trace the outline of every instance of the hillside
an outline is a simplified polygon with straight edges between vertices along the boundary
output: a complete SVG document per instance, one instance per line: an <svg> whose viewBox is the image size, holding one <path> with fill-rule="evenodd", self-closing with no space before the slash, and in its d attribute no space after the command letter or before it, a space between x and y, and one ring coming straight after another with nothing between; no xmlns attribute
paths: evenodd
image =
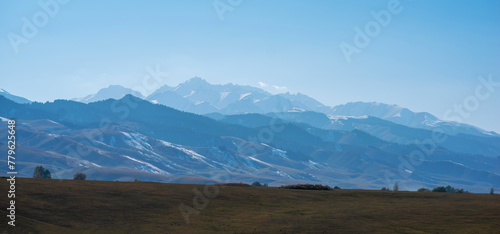
<svg viewBox="0 0 500 234"><path fill-rule="evenodd" d="M217 196L207 200L207 206L196 214L190 216L190 224L186 223L178 208L181 203L193 207L194 189L203 192L206 186L198 185L169 184L146 182L116 182L28 179L19 178L17 182L17 226L6 231L46 233L72 233L76 230L95 233L213 233L218 232L235 233L272 233L335 232L382 233L393 232L420 233L424 232L469 233L496 233L500 227L500 196L485 194L454 194L353 190L310 191L281 189L274 187L253 187L231 186L220 187ZM0 204L6 204L6 196L0 196ZM6 230L6 222L1 221L0 230ZM0 215L5 217L6 210L1 208ZM2 187L6 187L6 179L2 178ZM201 205L205 202L197 199Z"/></svg>
<svg viewBox="0 0 500 234"><path fill-rule="evenodd" d="M130 181L136 178L146 181L177 183L199 183L222 182L219 174L227 174L225 181L250 183L260 181L274 186L293 183L320 183L354 189L378 189L391 186L398 182L403 190L415 190L421 187L435 187L445 184L475 192L483 192L491 187L498 188L500 181L499 138L467 135L447 136L447 141L437 145L431 156L419 157L413 152L420 152L423 145L413 144L419 141L423 142L432 135L432 131L411 128L373 117L330 120L326 115L314 112L280 113L271 116L258 114L227 116L216 119L177 110L132 96L127 95L119 100L109 99L88 104L72 101L60 100L44 103L19 104L0 96L0 103L3 107L0 111L0 129L8 128L4 118L15 118L17 123L16 129L17 151L22 156L17 159L18 177L31 177L34 167L41 165L50 170L54 178L69 179L77 172L87 173L89 180ZM7 139L7 131L0 131L0 143ZM6 152L8 144L0 144L0 150ZM6 175L6 169L0 169L0 175Z"/></svg>

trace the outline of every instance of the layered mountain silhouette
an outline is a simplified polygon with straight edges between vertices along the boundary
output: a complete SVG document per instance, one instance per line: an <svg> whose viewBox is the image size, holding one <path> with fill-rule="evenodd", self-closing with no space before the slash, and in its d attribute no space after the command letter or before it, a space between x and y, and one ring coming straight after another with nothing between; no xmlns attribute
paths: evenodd
<svg viewBox="0 0 500 234"><path fill-rule="evenodd" d="M101 90L97 93L77 100L86 103L96 101L105 100L110 98L119 99L128 94L159 104L165 105L180 110L203 115L215 113L227 115L254 113L265 114L279 112L297 112L310 111L322 113L330 117L334 116L361 117L368 116L375 117L413 128L420 128L429 130L440 129L449 134L467 134L479 136L500 136L495 132L487 131L471 125L441 120L428 112L415 112L403 107L374 102L354 102L332 107L327 106L308 96L300 93L296 94L284 93L274 95L256 87L237 85L233 84L217 85L211 84L199 77L195 77L173 88L167 85L160 88L145 98L139 92L116 85L110 86Z"/></svg>
<svg viewBox="0 0 500 234"><path fill-rule="evenodd" d="M88 179L111 180L132 180L136 178L143 180L183 183L250 182L256 181L278 185L292 183L321 183L350 188L378 189L399 182L401 190L449 185L483 193L489 187L498 187L500 182L500 136L472 126L442 121L427 113L414 113L404 108L376 103L351 103L335 107L328 107L303 94L283 94L273 95L258 88L231 84L213 86L200 78L194 78L176 87L164 86L146 98L119 87L110 87L85 100L96 100L88 103L64 100L44 103L18 103L0 95L1 132L0 139L6 139L7 119L16 119L17 167L20 176L30 177L35 166L42 165L50 170L54 178L71 178L74 173L82 171L88 175ZM448 123L453 131L441 133L443 141L433 141L433 126L445 126L439 123ZM6 144L1 144L0 150L7 150ZM3 168L0 173L7 175Z"/></svg>
<svg viewBox="0 0 500 234"><path fill-rule="evenodd" d="M143 95L138 92L128 88L118 85L111 85L107 87L100 90L95 94L89 95L85 97L81 98L76 98L72 100L87 103L94 102L109 99L111 98L116 99L120 99L124 97L125 95L130 94L137 97L142 98L144 98Z"/></svg>
<svg viewBox="0 0 500 234"><path fill-rule="evenodd" d="M2 89L0 89L0 96L2 96L8 99L18 103L30 103L31 101L25 98L10 94L10 93Z"/></svg>

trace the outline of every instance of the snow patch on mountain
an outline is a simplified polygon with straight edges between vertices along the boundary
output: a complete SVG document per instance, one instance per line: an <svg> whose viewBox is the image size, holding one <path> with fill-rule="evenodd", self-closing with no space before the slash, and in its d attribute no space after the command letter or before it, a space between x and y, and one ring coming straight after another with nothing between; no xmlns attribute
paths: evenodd
<svg viewBox="0 0 500 234"><path fill-rule="evenodd" d="M141 164L151 169L152 170L149 170L145 168L139 168L141 169L145 171L146 171L157 174L172 174L158 168L151 164L134 158L126 155L123 155L123 157Z"/></svg>
<svg viewBox="0 0 500 234"><path fill-rule="evenodd" d="M241 100L248 96L252 94L252 92L248 92L250 93L241 94L239 100Z"/></svg>
<svg viewBox="0 0 500 234"><path fill-rule="evenodd" d="M320 164L311 160L308 160L308 163L306 165L310 168L314 169L318 169L320 168Z"/></svg>
<svg viewBox="0 0 500 234"><path fill-rule="evenodd" d="M250 158L252 160L268 166L273 167L274 167L273 165L268 163L255 158L254 157L248 156L248 158Z"/></svg>
<svg viewBox="0 0 500 234"><path fill-rule="evenodd" d="M291 176L284 172L279 170L278 170L274 173L282 177L293 179Z"/></svg>
<svg viewBox="0 0 500 234"><path fill-rule="evenodd" d="M185 98L189 97L195 94L196 92L197 91L191 90L190 94L183 96Z"/></svg>
<svg viewBox="0 0 500 234"><path fill-rule="evenodd" d="M220 97L219 102L225 99L230 93L231 92L222 92L221 94L220 92Z"/></svg>
<svg viewBox="0 0 500 234"><path fill-rule="evenodd" d="M151 146L147 141L147 137L141 134L137 133L133 133L121 132L127 139L123 141L127 144L139 150L140 151L152 151L152 147Z"/></svg>
<svg viewBox="0 0 500 234"><path fill-rule="evenodd" d="M328 115L327 117L332 120L347 120L351 118L352 119L367 119L368 117L367 115L357 116L340 116Z"/></svg>
<svg viewBox="0 0 500 234"><path fill-rule="evenodd" d="M172 143L161 140L160 141L161 143L168 147L174 148L181 151L185 153L193 158L198 159L206 159L206 157L197 153L193 151Z"/></svg>
<svg viewBox="0 0 500 234"><path fill-rule="evenodd" d="M287 159L288 158L286 154L286 151L280 149L272 148L272 155L275 156L276 156Z"/></svg>
<svg viewBox="0 0 500 234"><path fill-rule="evenodd" d="M306 112L306 110L301 108L293 107L293 108L288 110L287 112L291 113L295 113Z"/></svg>
<svg viewBox="0 0 500 234"><path fill-rule="evenodd" d="M57 138L61 136L58 134L50 133L46 134L52 137Z"/></svg>

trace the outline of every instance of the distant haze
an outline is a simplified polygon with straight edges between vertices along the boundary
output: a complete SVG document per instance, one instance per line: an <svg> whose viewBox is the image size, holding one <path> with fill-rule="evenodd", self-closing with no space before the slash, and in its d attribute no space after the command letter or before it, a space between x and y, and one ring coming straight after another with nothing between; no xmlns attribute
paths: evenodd
<svg viewBox="0 0 500 234"><path fill-rule="evenodd" d="M36 1L25 2L3 1L0 10L1 29L0 49L2 56L0 62L1 88L12 94L35 101L82 98L110 85L121 85L128 88L142 86L149 67L169 74L157 84L174 86L196 76L215 84L233 83L258 87L272 93L301 92L329 106L359 101L395 104L417 112L428 112L440 118L461 116L462 122L500 133L500 88L496 82L487 98L477 99L476 91L482 83L477 77L491 75L494 82L500 81L500 1L467 2L422 0L418 1L399 0L399 13L391 15L385 26L379 24L375 16L388 9L388 0L333 1L279 0L275 1L251 0L231 7L232 11L224 12L223 21L211 1L106 1L90 0L86 1L71 1L54 8L42 26L33 25L33 16L46 10ZM379 25L380 31L369 38L369 42L347 61L340 47L343 42L354 46L359 28L363 33L371 21ZM27 36L22 33L27 26L26 20L37 29ZM22 37L26 40L13 47L12 35ZM462 115L458 114L464 105L475 105Z"/></svg>

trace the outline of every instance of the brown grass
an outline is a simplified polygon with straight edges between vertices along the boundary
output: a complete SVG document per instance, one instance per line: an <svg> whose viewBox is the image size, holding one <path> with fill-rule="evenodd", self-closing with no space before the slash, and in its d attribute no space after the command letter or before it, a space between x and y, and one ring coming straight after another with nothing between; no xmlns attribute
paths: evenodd
<svg viewBox="0 0 500 234"><path fill-rule="evenodd" d="M18 178L16 196L17 219L15 228L7 227L7 183L4 177L1 185L4 195L0 195L1 215L0 231L30 232L39 233L74 233L78 231L90 233L201 233L219 232L232 233L297 233L312 232L343 233L347 232L366 233L498 233L500 229L500 196L485 194L459 194L350 190L313 191L281 189L270 187L253 187L231 186L221 187L217 197L209 200L208 206L197 215L190 216L191 223L187 225L177 206L182 203L193 206L194 188L203 191L205 186L140 182L121 182L26 179Z"/></svg>

